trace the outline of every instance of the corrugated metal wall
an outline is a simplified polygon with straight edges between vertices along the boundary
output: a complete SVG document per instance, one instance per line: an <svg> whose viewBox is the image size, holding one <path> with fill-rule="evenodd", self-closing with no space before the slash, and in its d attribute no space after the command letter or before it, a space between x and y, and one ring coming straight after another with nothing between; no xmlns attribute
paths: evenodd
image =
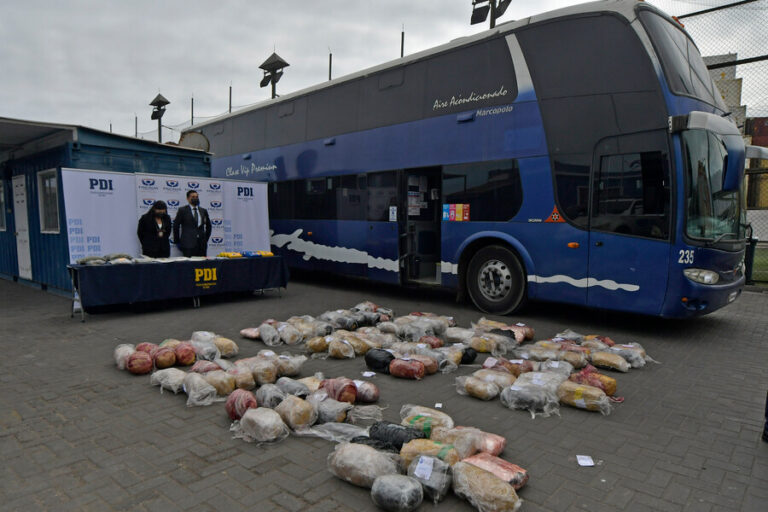
<svg viewBox="0 0 768 512"><path fill-rule="evenodd" d="M16 252L16 239L14 235L15 227L13 213L8 213L8 209L12 210L13 204L12 183L10 179L4 179L4 173L0 173L0 179L2 179L4 200L5 209L0 214L5 216L5 223L6 227L5 231L0 231L0 273L9 276L17 275L18 267Z"/></svg>

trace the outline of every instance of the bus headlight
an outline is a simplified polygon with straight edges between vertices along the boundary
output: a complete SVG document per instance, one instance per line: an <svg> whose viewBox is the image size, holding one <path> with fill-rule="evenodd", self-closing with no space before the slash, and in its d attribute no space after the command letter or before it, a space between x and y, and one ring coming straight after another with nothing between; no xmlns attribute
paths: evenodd
<svg viewBox="0 0 768 512"><path fill-rule="evenodd" d="M719 274L713 271L706 270L700 269L690 268L688 269L684 269L684 275L689 279L695 282L705 284L712 285L716 284L719 280Z"/></svg>

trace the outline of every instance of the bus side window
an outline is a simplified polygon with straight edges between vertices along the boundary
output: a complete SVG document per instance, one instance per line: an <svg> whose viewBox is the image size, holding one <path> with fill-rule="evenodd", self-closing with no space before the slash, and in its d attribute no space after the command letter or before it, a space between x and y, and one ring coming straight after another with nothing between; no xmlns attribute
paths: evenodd
<svg viewBox="0 0 768 512"><path fill-rule="evenodd" d="M397 183L395 171L388 171L368 174L367 183L368 198L367 207L367 219L370 221L389 221L389 207L398 205Z"/></svg>
<svg viewBox="0 0 768 512"><path fill-rule="evenodd" d="M669 173L666 154L660 151L643 152L603 156L600 161L600 170L595 185L590 229L659 239L669 239Z"/></svg>

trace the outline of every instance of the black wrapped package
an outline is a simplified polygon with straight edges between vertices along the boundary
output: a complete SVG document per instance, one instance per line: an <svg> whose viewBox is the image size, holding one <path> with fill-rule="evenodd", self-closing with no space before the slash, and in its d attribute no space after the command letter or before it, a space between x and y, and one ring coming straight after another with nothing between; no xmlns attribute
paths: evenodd
<svg viewBox="0 0 768 512"><path fill-rule="evenodd" d="M409 512L414 510L419 507L423 500L423 492L422 487L419 481L408 476L402 475L383 475L376 478L371 489L371 497L373 502L379 507L390 512Z"/></svg>
<svg viewBox="0 0 768 512"><path fill-rule="evenodd" d="M400 450L389 443L377 439L373 439L369 437L365 436L358 436L351 439L350 442L360 444L366 445L374 448L380 451L384 451L396 453L400 454L399 453Z"/></svg>
<svg viewBox="0 0 768 512"><path fill-rule="evenodd" d="M462 357L461 364L470 364L474 362L477 356L477 352L473 348L469 347L464 347Z"/></svg>
<svg viewBox="0 0 768 512"><path fill-rule="evenodd" d="M397 448L398 450L402 448L402 445L414 439L424 439L428 436L423 432L413 428L385 421L373 423L369 430L369 436L370 438L386 442Z"/></svg>
<svg viewBox="0 0 768 512"><path fill-rule="evenodd" d="M420 482L423 488L424 496L435 504L444 499L450 490L452 481L450 465L438 458L429 456L422 455L413 459L407 470L407 474Z"/></svg>
<svg viewBox="0 0 768 512"><path fill-rule="evenodd" d="M365 362L367 367L372 371L389 374L389 368L390 362L396 357L388 351L379 349L370 349L365 355Z"/></svg>

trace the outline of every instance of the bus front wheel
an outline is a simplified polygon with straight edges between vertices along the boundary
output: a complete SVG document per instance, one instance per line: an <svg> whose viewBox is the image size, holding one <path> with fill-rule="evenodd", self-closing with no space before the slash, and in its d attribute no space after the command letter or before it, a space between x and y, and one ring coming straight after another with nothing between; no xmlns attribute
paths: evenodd
<svg viewBox="0 0 768 512"><path fill-rule="evenodd" d="M517 256L503 246L491 245L481 249L472 257L467 268L466 281L466 287L472 301L481 311L492 314L504 315L516 310L524 303L526 292L525 272Z"/></svg>

